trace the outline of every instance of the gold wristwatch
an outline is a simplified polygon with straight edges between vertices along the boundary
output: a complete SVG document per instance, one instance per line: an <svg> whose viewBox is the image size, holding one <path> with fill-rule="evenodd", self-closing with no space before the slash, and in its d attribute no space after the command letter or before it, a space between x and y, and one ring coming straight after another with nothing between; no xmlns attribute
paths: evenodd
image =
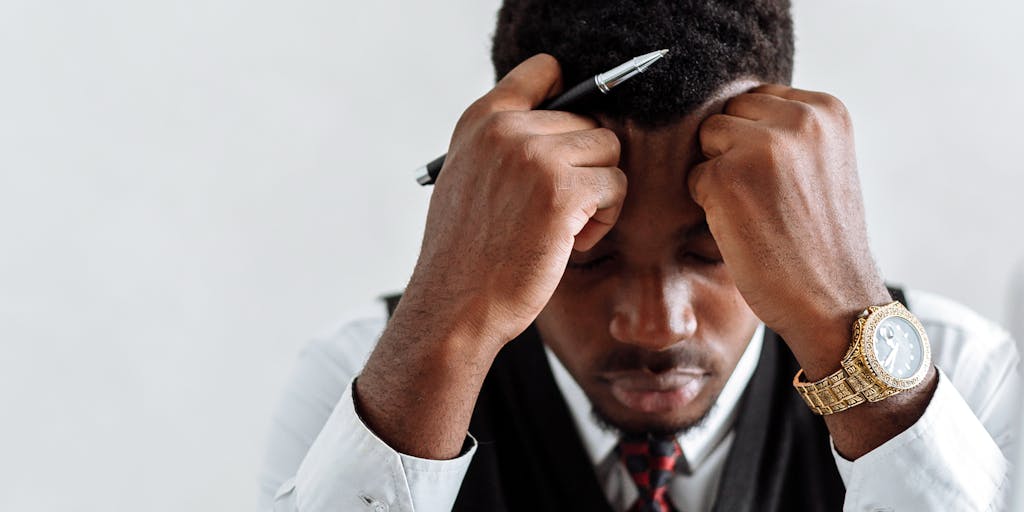
<svg viewBox="0 0 1024 512"><path fill-rule="evenodd" d="M813 412L820 415L827 415L845 410L865 402L876 402L917 386L923 381L931 366L930 344L922 324L898 300L884 305L869 307L859 315L854 324L852 340L838 371L816 382L807 382L802 369L794 376L793 385Z"/></svg>

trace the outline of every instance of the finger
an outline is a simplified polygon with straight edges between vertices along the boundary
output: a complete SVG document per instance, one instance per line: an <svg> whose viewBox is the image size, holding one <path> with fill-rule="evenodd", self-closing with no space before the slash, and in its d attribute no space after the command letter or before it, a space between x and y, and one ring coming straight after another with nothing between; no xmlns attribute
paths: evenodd
<svg viewBox="0 0 1024 512"><path fill-rule="evenodd" d="M702 152L706 158L715 158L727 152L734 146L736 142L752 135L759 130L756 122L745 118L722 114L714 114L704 119L699 128L699 139Z"/></svg>
<svg viewBox="0 0 1024 512"><path fill-rule="evenodd" d="M715 187L715 182L719 177L717 173L721 167L722 161L722 157L718 157L699 163L691 168L687 176L687 183L690 194L693 200L706 211L710 204L709 198Z"/></svg>
<svg viewBox="0 0 1024 512"><path fill-rule="evenodd" d="M788 99L787 96L793 88L780 84L767 83L769 84L763 84L753 88L747 92L754 93L759 93L772 95Z"/></svg>
<svg viewBox="0 0 1024 512"><path fill-rule="evenodd" d="M618 166L621 148L619 139L612 130L600 127L544 136L544 145L550 147L550 151L561 161L575 167L603 167Z"/></svg>
<svg viewBox="0 0 1024 512"><path fill-rule="evenodd" d="M823 92L804 90L790 87L778 84L765 84L750 90L753 92L767 94L790 100L833 109L844 109L842 102L832 95Z"/></svg>
<svg viewBox="0 0 1024 512"><path fill-rule="evenodd" d="M579 188L578 193L582 195L583 201L577 220L578 224L573 227L574 237L574 249L581 251L589 250L609 232L616 222L622 209L627 189L626 175L618 167L592 167L575 170L572 175L572 185Z"/></svg>
<svg viewBox="0 0 1024 512"><path fill-rule="evenodd" d="M531 110L548 98L558 94L562 88L562 78L560 66L557 60L549 54L542 53L533 56L524 61L507 73L483 99L496 110Z"/></svg>
<svg viewBox="0 0 1024 512"><path fill-rule="evenodd" d="M764 93L744 93L731 98L726 104L723 113L727 115L758 121L774 118L773 113L789 108L793 102L780 96Z"/></svg>
<svg viewBox="0 0 1024 512"><path fill-rule="evenodd" d="M599 127L597 121L587 116L568 112L559 111L532 110L534 111L506 111L499 114L508 118L507 120L533 134L540 135L547 135L594 129Z"/></svg>

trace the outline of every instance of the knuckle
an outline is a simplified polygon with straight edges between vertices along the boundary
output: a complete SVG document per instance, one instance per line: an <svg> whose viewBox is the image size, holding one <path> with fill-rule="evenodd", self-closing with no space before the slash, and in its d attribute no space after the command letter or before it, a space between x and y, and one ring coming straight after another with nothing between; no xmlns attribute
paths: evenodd
<svg viewBox="0 0 1024 512"><path fill-rule="evenodd" d="M500 112L496 112L491 114L488 125L491 130L500 135L505 136L512 134L519 128L520 121L513 112L502 111Z"/></svg>
<svg viewBox="0 0 1024 512"><path fill-rule="evenodd" d="M690 172L691 173L687 182L688 188L691 196L698 204L705 204L705 193L706 185L704 182L706 172L702 170Z"/></svg>
<svg viewBox="0 0 1024 512"><path fill-rule="evenodd" d="M841 127L848 128L852 125L850 113L845 104L839 98L827 93L818 93L818 102L821 108L822 112L829 121Z"/></svg>
<svg viewBox="0 0 1024 512"><path fill-rule="evenodd" d="M604 127L595 129L595 137L599 139L599 144L608 148L610 152L617 156L621 154L621 142L613 130Z"/></svg>
<svg viewBox="0 0 1024 512"><path fill-rule="evenodd" d="M518 156L521 161L526 164L545 166L548 161L546 146L542 136L527 136L519 146L519 151Z"/></svg>
<svg viewBox="0 0 1024 512"><path fill-rule="evenodd" d="M492 91L474 101L464 112L462 117L470 119L483 118L500 111L497 107L493 91Z"/></svg>
<svg viewBox="0 0 1024 512"><path fill-rule="evenodd" d="M752 101L750 96L746 94L741 94L728 99L723 107L722 111L727 114L734 115L743 110L748 102Z"/></svg>
<svg viewBox="0 0 1024 512"><path fill-rule="evenodd" d="M463 112L456 123L456 131L468 125L472 125L475 120L484 116L487 106L484 98L480 98L468 106Z"/></svg>
<svg viewBox="0 0 1024 512"><path fill-rule="evenodd" d="M585 152L590 152L599 147L600 142L594 134L586 132L580 132L568 138L567 143L575 149Z"/></svg>
<svg viewBox="0 0 1024 512"><path fill-rule="evenodd" d="M628 179L624 171L616 167L611 174L613 183L612 184L615 189L620 195L624 196L628 187Z"/></svg>
<svg viewBox="0 0 1024 512"><path fill-rule="evenodd" d="M552 55L548 53L544 52L539 52L541 53L536 54L536 58L545 62L546 64L557 65L558 63L557 59Z"/></svg>
<svg viewBox="0 0 1024 512"><path fill-rule="evenodd" d="M499 146L516 132L518 125L517 121L513 116L503 112L494 112L489 115L482 128L482 137L485 144L495 146Z"/></svg>
<svg viewBox="0 0 1024 512"><path fill-rule="evenodd" d="M554 72L561 72L560 62L551 54L542 52L535 55L534 58L541 62L544 67L549 69Z"/></svg>
<svg viewBox="0 0 1024 512"><path fill-rule="evenodd" d="M829 108L833 115L843 127L848 128L852 126L851 114L845 104L841 101L834 97L830 96L834 101Z"/></svg>
<svg viewBox="0 0 1024 512"><path fill-rule="evenodd" d="M567 208L572 187L571 178L561 174L554 173L545 175L546 179L538 180L535 184L531 192L531 196L540 202L545 211L558 212L562 212Z"/></svg>
<svg viewBox="0 0 1024 512"><path fill-rule="evenodd" d="M593 173L587 172L579 175L578 180L591 194L596 193L597 197L604 198L613 190L611 179L605 172L597 172Z"/></svg>
<svg viewBox="0 0 1024 512"><path fill-rule="evenodd" d="M794 102L794 126L799 133L812 133L816 131L820 128L820 121L818 112L814 107L806 103L800 102Z"/></svg>
<svg viewBox="0 0 1024 512"><path fill-rule="evenodd" d="M727 120L727 117L721 114L712 114L711 116L707 117L701 125L702 130L711 131L715 131L724 128L725 124Z"/></svg>
<svg viewBox="0 0 1024 512"><path fill-rule="evenodd" d="M848 111L844 103L836 97L830 94L825 93L821 93L821 102L826 109L834 114L844 117L848 115Z"/></svg>
<svg viewBox="0 0 1024 512"><path fill-rule="evenodd" d="M719 114L713 114L705 119L701 124L699 128L699 136L703 138L710 136L725 130L729 121L727 116Z"/></svg>

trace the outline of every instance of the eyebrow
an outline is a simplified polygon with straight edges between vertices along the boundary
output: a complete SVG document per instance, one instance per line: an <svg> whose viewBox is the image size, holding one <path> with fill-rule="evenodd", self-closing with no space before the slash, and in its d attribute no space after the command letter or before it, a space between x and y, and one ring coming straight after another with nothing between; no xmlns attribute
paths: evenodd
<svg viewBox="0 0 1024 512"><path fill-rule="evenodd" d="M677 239L687 240L699 236L706 235L711 236L711 231L706 219L704 219L698 223L688 227L684 226L677 230L675 237Z"/></svg>
<svg viewBox="0 0 1024 512"><path fill-rule="evenodd" d="M673 234L672 239L684 242L701 236L712 236L706 219L704 219L694 224L685 224L679 227ZM618 234L618 230L614 228L602 238L594 248L595 249L600 246L615 245L620 242ZM581 252L573 251L582 254L591 252L593 249L590 251Z"/></svg>

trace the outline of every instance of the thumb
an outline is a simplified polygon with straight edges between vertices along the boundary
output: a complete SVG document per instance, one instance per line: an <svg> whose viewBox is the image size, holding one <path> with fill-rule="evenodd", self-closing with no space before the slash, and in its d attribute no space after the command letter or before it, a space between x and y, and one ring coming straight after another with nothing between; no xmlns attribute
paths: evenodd
<svg viewBox="0 0 1024 512"><path fill-rule="evenodd" d="M718 170L721 164L721 157L715 157L701 162L691 168L687 176L687 184L692 199L702 208L706 210L709 208L709 195L715 185L715 181L721 176Z"/></svg>
<svg viewBox="0 0 1024 512"><path fill-rule="evenodd" d="M552 55L541 53L528 58L506 74L487 95L488 101L496 110L532 110L547 99L560 93L563 87L561 69L557 60Z"/></svg>

